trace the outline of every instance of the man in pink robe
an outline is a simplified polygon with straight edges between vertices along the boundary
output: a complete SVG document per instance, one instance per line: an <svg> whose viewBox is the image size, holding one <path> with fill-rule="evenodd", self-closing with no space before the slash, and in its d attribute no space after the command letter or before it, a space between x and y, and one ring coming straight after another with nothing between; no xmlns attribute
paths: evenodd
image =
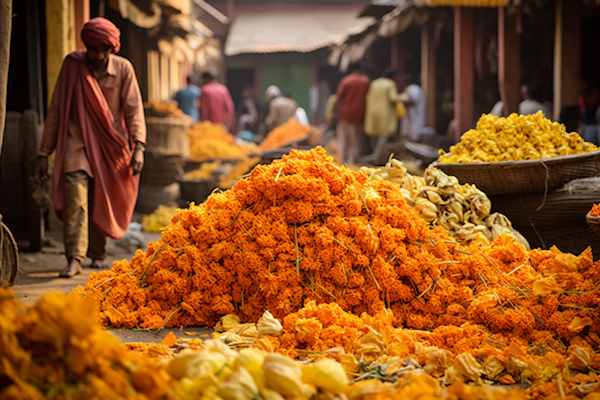
<svg viewBox="0 0 600 400"><path fill-rule="evenodd" d="M230 93L226 86L216 81L212 75L206 72L202 76L203 82L202 91L200 99L199 111L200 117L202 121L209 121L216 124L222 124L230 128L233 121L235 108Z"/></svg>
<svg viewBox="0 0 600 400"><path fill-rule="evenodd" d="M63 234L68 265L60 274L64 277L71 277L82 272L81 264L87 255L93 260L92 267L100 268L105 266L103 261L107 253L107 237L120 238L126 233L136 203L139 184L139 174L144 164L144 145L146 138L146 129L141 96L134 69L129 61L116 55L120 48L120 30L109 20L102 18L93 18L83 26L81 37L88 51L74 51L65 58L52 98L46 121L36 169L36 179L41 182L47 178L48 156L52 151L56 152L53 178L55 211L64 224Z"/></svg>

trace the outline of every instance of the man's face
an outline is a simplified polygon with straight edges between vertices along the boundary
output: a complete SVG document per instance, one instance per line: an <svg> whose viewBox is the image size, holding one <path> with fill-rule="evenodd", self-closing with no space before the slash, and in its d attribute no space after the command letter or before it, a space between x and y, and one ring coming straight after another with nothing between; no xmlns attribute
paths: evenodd
<svg viewBox="0 0 600 400"><path fill-rule="evenodd" d="M91 64L97 69L103 68L107 66L109 56L112 51L112 47L107 45L101 45L97 46L87 46L87 57Z"/></svg>

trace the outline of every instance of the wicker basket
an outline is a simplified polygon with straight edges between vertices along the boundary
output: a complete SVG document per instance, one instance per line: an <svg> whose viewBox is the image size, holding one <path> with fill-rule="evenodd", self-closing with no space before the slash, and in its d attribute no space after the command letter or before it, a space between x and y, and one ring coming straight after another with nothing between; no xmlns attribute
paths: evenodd
<svg viewBox="0 0 600 400"><path fill-rule="evenodd" d="M147 135L146 151L156 154L165 155L177 155L185 158L189 156L189 139L187 134L194 122L188 117L146 117Z"/></svg>
<svg viewBox="0 0 600 400"><path fill-rule="evenodd" d="M542 194L522 194L507 196L490 196L494 210L507 215L511 221L522 224L533 224L537 226L544 226L557 225L558 223L575 221L582 222L584 217L593 206L600 198L600 177L573 180L562 188L551 192L546 195Z"/></svg>
<svg viewBox="0 0 600 400"><path fill-rule="evenodd" d="M561 223L553 228L550 226L536 226L538 227L514 225L513 227L526 237L532 248L539 248L549 249L552 245L556 245L561 251L573 253L578 255L589 246L591 246L596 261L600 256L600 236L590 231L585 221L582 217L579 221L574 221L570 223Z"/></svg>
<svg viewBox="0 0 600 400"><path fill-rule="evenodd" d="M574 179L592 177L600 174L600 150L588 153L537 160L483 163L441 163L437 160L433 165L450 175L456 176L462 184L469 183L474 184L489 196L498 195L506 195L524 193L546 193L555 189Z"/></svg>
<svg viewBox="0 0 600 400"><path fill-rule="evenodd" d="M184 159L178 155L163 155L152 153L146 153L144 167L141 173L140 182L140 186L166 186L175 183L183 171Z"/></svg>
<svg viewBox="0 0 600 400"><path fill-rule="evenodd" d="M580 252L589 245L593 245L593 250L600 256L600 239L587 228L585 216L600 197L600 177L573 180L560 189L546 194L524 194L508 196L489 196L494 210L504 214L512 221L514 227L522 233L533 246L548 248L555 244L562 250L576 253Z"/></svg>

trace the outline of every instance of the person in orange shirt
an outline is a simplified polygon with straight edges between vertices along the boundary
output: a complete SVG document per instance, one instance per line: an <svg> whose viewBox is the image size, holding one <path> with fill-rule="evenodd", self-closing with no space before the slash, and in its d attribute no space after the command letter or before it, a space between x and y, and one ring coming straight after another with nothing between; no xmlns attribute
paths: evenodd
<svg viewBox="0 0 600 400"><path fill-rule="evenodd" d="M358 64L354 64L349 67L349 74L341 80L336 92L337 100L337 104L339 111L337 127L338 143L338 150L341 163L355 163L361 155L361 149L366 148L366 137L363 129L364 124L366 101L366 95L368 91L370 83L370 79L364 74L361 68Z"/></svg>
<svg viewBox="0 0 600 400"><path fill-rule="evenodd" d="M48 155L56 150L53 178L55 211L64 224L63 235L68 266L60 273L61 277L71 277L82 272L81 264L86 255L93 259L92 266L98 268L106 267L104 260L107 254L107 237L119 239L127 232L137 198L139 183L139 174L144 164L144 145L146 138L146 128L141 94L133 67L129 61L116 55L120 48L120 31L109 19L95 18L87 22L82 29L81 36L88 51L76 51L68 54L64 61L52 98L45 125L35 175L39 183L48 178Z"/></svg>

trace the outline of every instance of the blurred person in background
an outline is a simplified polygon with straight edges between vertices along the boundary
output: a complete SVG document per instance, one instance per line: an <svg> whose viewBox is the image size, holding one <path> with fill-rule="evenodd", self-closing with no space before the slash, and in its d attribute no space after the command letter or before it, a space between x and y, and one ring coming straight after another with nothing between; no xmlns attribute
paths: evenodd
<svg viewBox="0 0 600 400"><path fill-rule="evenodd" d="M337 99L337 94L331 94L328 98L326 103L325 114L324 118L327 125L327 129L336 130L337 128L337 123L339 111L336 109Z"/></svg>
<svg viewBox="0 0 600 400"><path fill-rule="evenodd" d="M86 255L93 259L92 268L107 268L104 260L107 254L107 236L117 239L122 238L127 231L134 210L139 188L139 174L143 168L146 130L142 98L133 65L126 59L116 55L120 48L120 30L109 20L102 18L93 18L83 26L81 37L88 50L69 53L64 61L52 98L44 128L35 175L36 181L41 182L48 178L48 155L55 150L55 160L53 178L55 211L63 223L64 243L68 266L60 273L60 277L71 277L82 272L81 264Z"/></svg>
<svg viewBox="0 0 600 400"><path fill-rule="evenodd" d="M231 96L227 87L216 81L210 73L206 72L202 74L203 83L200 99L199 112L200 118L204 121L209 121L216 124L222 124L230 129L234 119L235 108Z"/></svg>
<svg viewBox="0 0 600 400"><path fill-rule="evenodd" d="M200 120L199 119L198 106L198 102L201 95L201 89L192 83L192 77L188 75L187 80L187 86L184 88L176 92L173 97L173 100L177 102L177 107L181 110L187 115L191 117L196 121Z"/></svg>
<svg viewBox="0 0 600 400"><path fill-rule="evenodd" d="M536 83L530 83L521 86L521 95L523 99L519 105L519 114L525 115L529 115L537 113L539 111L543 111L542 112L546 118L551 119L552 115L550 111L542 102L542 91L541 86Z"/></svg>
<svg viewBox="0 0 600 400"><path fill-rule="evenodd" d="M397 134L398 128L398 118L396 104L402 101L403 96L398 93L396 82L393 79L397 72L390 67L387 67L379 78L372 81L367 92L366 98L364 131L369 137L371 142L372 154L364 158L366 162L376 162L379 158L383 149L391 137Z"/></svg>
<svg viewBox="0 0 600 400"><path fill-rule="evenodd" d="M502 100L498 100L494 105L491 110L489 114L490 114L497 117L504 117L504 104Z"/></svg>
<svg viewBox="0 0 600 400"><path fill-rule="evenodd" d="M341 80L336 91L337 101L335 108L339 110L337 123L338 151L341 163L356 163L367 145L367 141L364 133L365 107L367 91L369 90L370 80L363 72L361 66L357 64L352 64L349 68L349 74Z"/></svg>
<svg viewBox="0 0 600 400"><path fill-rule="evenodd" d="M422 89L419 85L417 79L413 76L409 74L403 74L402 79L405 87L403 93L401 94L402 100L406 108L406 116L402 119L401 126L401 132L404 137L411 141L415 142L420 141L420 134L425 126L426 110L426 103L424 93Z"/></svg>
<svg viewBox="0 0 600 400"><path fill-rule="evenodd" d="M259 118L258 111L258 107L253 94L253 88L250 86L246 86L242 91L242 99L237 108L239 114L237 132L238 134L243 131L247 131L255 133Z"/></svg>
<svg viewBox="0 0 600 400"><path fill-rule="evenodd" d="M286 122L293 117L296 112L298 105L296 101L290 98L283 96L281 91L276 85L270 85L266 90L265 94L268 102L268 114L265 121L268 132Z"/></svg>
<svg viewBox="0 0 600 400"><path fill-rule="evenodd" d="M303 108L298 105L294 113L293 118L303 125L304 126L309 126L310 122L307 114L304 108ZM282 92L282 96L283 96L288 99L294 100L295 101L291 92L289 89L284 89Z"/></svg>

